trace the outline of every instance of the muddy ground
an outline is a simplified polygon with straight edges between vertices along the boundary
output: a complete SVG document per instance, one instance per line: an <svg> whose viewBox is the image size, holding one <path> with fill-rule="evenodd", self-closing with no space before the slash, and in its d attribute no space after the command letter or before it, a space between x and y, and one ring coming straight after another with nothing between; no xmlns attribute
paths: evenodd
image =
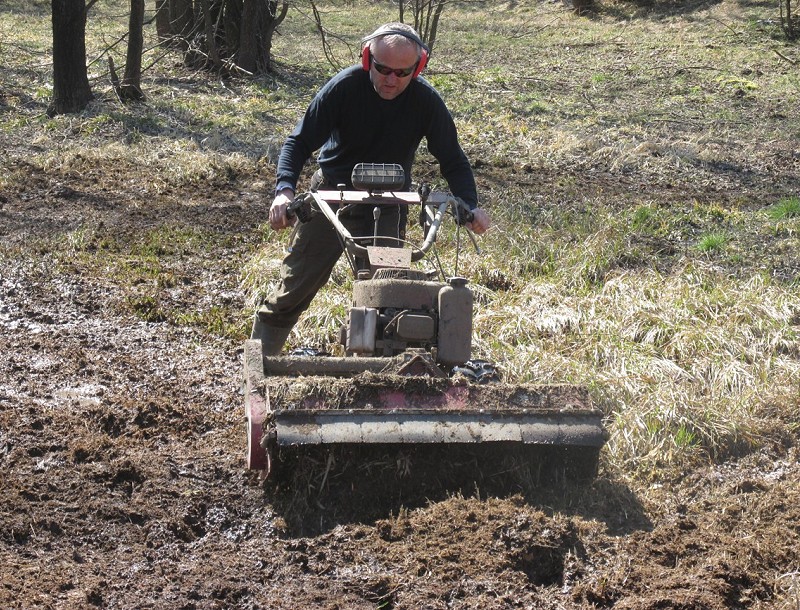
<svg viewBox="0 0 800 610"><path fill-rule="evenodd" d="M117 266L102 267L103 248L134 243L141 233L160 224L201 227L212 245L161 253L173 280L161 296L161 308L208 308L210 302L244 307L238 279L243 257L263 236L253 219L264 213L262 200L245 188L230 186L196 192L166 192L155 198L120 185L117 191L96 188L90 176L54 177L17 159L9 170L28 174L25 187L1 194L0 236L16 253L0 272L0 572L0 608L590 608L653 609L796 608L800 557L800 469L795 448L776 448L636 487L603 468L592 484L508 485L506 491L491 489L492 473L475 486L442 492L432 484L416 495L395 492L421 473L411 457L375 456L327 478L321 492L318 472L299 493L267 487L244 468L245 426L240 392L242 343L236 338L133 313L131 294L137 292ZM71 256L63 234L83 229L80 245Z"/></svg>

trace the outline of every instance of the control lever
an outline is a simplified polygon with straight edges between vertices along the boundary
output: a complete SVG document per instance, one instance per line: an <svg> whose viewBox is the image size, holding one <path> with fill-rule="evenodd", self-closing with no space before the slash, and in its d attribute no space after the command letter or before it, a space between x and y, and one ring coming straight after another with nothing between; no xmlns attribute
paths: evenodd
<svg viewBox="0 0 800 610"><path fill-rule="evenodd" d="M381 208L377 206L373 208L374 231L373 240L373 246L378 246L379 230L379 221L381 214Z"/></svg>
<svg viewBox="0 0 800 610"><path fill-rule="evenodd" d="M312 204L313 198L307 193L303 193L296 196L288 206L286 212L287 218L291 219L296 217L300 222L305 223L311 220L314 214L314 211L311 204Z"/></svg>
<svg viewBox="0 0 800 610"><path fill-rule="evenodd" d="M462 226L473 221L474 219L474 214L467 204L461 199L457 197L454 197L453 213L458 225Z"/></svg>
<svg viewBox="0 0 800 610"><path fill-rule="evenodd" d="M457 197L453 197L453 214L459 228L474 220L474 213L464 201ZM467 234L477 254L481 254L482 252L472 231L467 228Z"/></svg>

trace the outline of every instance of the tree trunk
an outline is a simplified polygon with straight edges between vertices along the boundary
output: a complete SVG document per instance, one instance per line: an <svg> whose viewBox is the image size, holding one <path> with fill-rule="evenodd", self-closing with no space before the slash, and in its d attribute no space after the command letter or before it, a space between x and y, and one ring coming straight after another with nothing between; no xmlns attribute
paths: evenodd
<svg viewBox="0 0 800 610"><path fill-rule="evenodd" d="M180 48L188 51L189 45L189 40L194 24L194 9L192 0L169 0L171 31L172 35L177 38Z"/></svg>
<svg viewBox="0 0 800 610"><path fill-rule="evenodd" d="M232 59L237 67L253 75L270 71L272 40L276 29L288 14L289 0L193 0L169 0L172 31L176 35L176 11L182 11L181 16L190 15L192 22L183 26L184 60L187 65L202 66L216 70L227 69Z"/></svg>
<svg viewBox="0 0 800 610"><path fill-rule="evenodd" d="M227 50L234 52L238 47L241 38L242 18L242 11L243 5L242 0L225 0L223 8L223 21L224 43Z"/></svg>
<svg viewBox="0 0 800 610"><path fill-rule="evenodd" d="M129 21L129 29L125 71L121 87L120 96L122 100L140 100L145 98L141 88L141 69L143 46L143 26L145 6L145 0L131 0L131 9Z"/></svg>
<svg viewBox="0 0 800 610"><path fill-rule="evenodd" d="M88 79L86 61L85 34L86 16L85 0L52 0L53 52L53 97L46 113L50 116L66 113L75 113L84 109L93 96Z"/></svg>
<svg viewBox="0 0 800 610"><path fill-rule="evenodd" d="M257 59L258 55L257 32L258 0L244 0L243 5L240 32L240 37L238 43L237 65L242 69L252 74L257 71Z"/></svg>
<svg viewBox="0 0 800 610"><path fill-rule="evenodd" d="M275 31L285 18L288 12L289 4L284 0L280 6L280 13L278 13L278 2L274 1L269 2L269 13L267 21L265 25L263 36L263 51L262 55L263 63L263 72L269 72L272 70L271 61L271 49Z"/></svg>
<svg viewBox="0 0 800 610"><path fill-rule="evenodd" d="M165 42L170 40L172 36L169 9L169 0L155 0L155 18L157 35L160 42Z"/></svg>
<svg viewBox="0 0 800 610"><path fill-rule="evenodd" d="M417 0L409 7L414 19L413 26L427 46L432 50L435 44L440 19L448 0ZM400 21L403 22L404 8L404 4L402 1L399 6L400 12Z"/></svg>
<svg viewBox="0 0 800 610"><path fill-rule="evenodd" d="M208 61L212 67L216 70L221 67L221 63L216 40L216 33L214 25L213 17L211 13L211 6L209 0L201 0L201 5L204 29L206 41L206 49L208 56Z"/></svg>
<svg viewBox="0 0 800 610"><path fill-rule="evenodd" d="M445 2L440 2L436 7L434 13L433 19L429 30L429 34L427 40L428 47L432 49L434 47L438 30L438 27L441 16L445 6Z"/></svg>

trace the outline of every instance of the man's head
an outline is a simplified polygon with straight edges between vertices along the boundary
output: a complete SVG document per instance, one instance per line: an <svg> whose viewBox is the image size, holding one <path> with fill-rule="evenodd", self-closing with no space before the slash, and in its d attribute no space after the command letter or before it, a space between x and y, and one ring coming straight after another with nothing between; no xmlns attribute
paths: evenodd
<svg viewBox="0 0 800 610"><path fill-rule="evenodd" d="M413 28L403 23L391 23L382 26L364 40L362 51L362 66L368 71L375 90L381 98L389 100L398 96L407 88L412 79L420 73L427 62L428 50Z"/></svg>

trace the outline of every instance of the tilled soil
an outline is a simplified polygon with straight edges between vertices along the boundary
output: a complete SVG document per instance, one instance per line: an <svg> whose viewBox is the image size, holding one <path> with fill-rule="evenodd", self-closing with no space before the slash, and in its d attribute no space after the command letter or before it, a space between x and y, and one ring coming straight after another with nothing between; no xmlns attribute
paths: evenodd
<svg viewBox="0 0 800 610"><path fill-rule="evenodd" d="M155 200L94 192L80 180L56 184L32 167L27 191L2 193L0 236L18 255L0 271L0 509L0 608L535 608L716 609L784 606L796 608L800 560L800 466L793 448L758 453L637 489L603 470L590 485L509 486L507 493L489 493L481 487L412 498L368 492L375 480L368 461L340 476L308 478L306 490L266 486L244 468L245 425L241 389L241 342L184 325L132 316L125 278L88 268L80 257L54 256L46 247L53 235L91 225L98 234L134 239L138 231L168 221L231 237L208 249L173 253L171 273L177 278L162 298L177 308L240 301L237 272L244 253L258 238L253 219L264 213L259 199L245 191L228 190L171 194ZM388 486L424 474L400 459L382 464L380 479Z"/></svg>

